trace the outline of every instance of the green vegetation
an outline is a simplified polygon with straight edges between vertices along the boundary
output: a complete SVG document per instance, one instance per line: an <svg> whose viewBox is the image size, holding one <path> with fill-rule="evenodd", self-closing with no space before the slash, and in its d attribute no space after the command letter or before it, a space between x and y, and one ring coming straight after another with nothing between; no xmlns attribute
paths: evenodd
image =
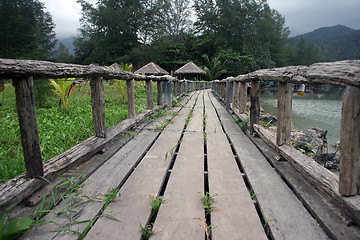
<svg viewBox="0 0 360 240"><path fill-rule="evenodd" d="M214 209L213 202L214 202L214 198L218 195L214 194L216 195L209 195L211 194L207 192L204 194L202 194L201 201L203 202L204 210L205 208L205 213L208 214ZM200 192L199 194L201 194Z"/></svg>
<svg viewBox="0 0 360 240"><path fill-rule="evenodd" d="M68 111L59 110L58 101L55 94L50 97L46 98L46 103L42 105L38 104L36 109L39 135L40 144L43 160L46 161L67 150L90 137L94 134L94 126L93 128L90 88L88 82L83 82L74 88L71 98L68 103ZM0 126L3 130L0 134L0 144L2 147L0 151L0 182L9 179L24 172L25 168L20 137L19 124L17 114L14 88L10 85L6 85L4 92L0 92ZM118 93L117 87L104 84L105 98L105 114L107 127L113 126L127 118L127 105L121 103L121 97ZM139 82L135 91L136 97L136 112L139 113L147 108L145 87ZM46 80L37 80L47 82L47 88L50 92L51 87Z"/></svg>
<svg viewBox="0 0 360 240"><path fill-rule="evenodd" d="M150 224L149 224L144 227L143 228L142 224L140 224L140 228L142 232L142 239L147 240L155 233L152 230L153 226Z"/></svg>
<svg viewBox="0 0 360 240"><path fill-rule="evenodd" d="M157 212L159 210L160 206L164 201L165 203L165 200L160 199L160 197L156 195L157 196L152 196L148 195L148 197L150 200L150 206L153 212Z"/></svg>
<svg viewBox="0 0 360 240"><path fill-rule="evenodd" d="M47 60L51 58L52 52L51 52L56 43L54 30L55 25L49 12L45 12L44 3L38 0L0 0L0 58L36 59Z"/></svg>

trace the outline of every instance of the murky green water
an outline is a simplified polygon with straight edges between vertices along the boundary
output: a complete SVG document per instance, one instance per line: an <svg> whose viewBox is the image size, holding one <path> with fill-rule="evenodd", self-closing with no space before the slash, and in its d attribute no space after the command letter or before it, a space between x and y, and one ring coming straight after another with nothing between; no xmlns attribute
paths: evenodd
<svg viewBox="0 0 360 240"><path fill-rule="evenodd" d="M292 113L292 121L295 128L302 129L317 127L328 131L327 137L329 145L339 140L340 136L340 130L341 112L343 91L336 93L325 93L319 94L309 93L305 93L304 96L300 97L295 93L293 94ZM265 111L275 116L277 111L277 92L262 92L261 97L261 105Z"/></svg>

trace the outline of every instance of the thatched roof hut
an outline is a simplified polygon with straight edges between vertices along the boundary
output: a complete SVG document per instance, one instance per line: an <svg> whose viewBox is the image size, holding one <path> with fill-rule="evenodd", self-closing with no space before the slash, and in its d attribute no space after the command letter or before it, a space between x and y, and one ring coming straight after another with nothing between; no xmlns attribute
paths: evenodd
<svg viewBox="0 0 360 240"><path fill-rule="evenodd" d="M186 74L206 74L206 72L195 64L196 63L190 62L175 71L175 75Z"/></svg>
<svg viewBox="0 0 360 240"><path fill-rule="evenodd" d="M192 62L188 62L188 63L178 69L173 73L176 75L182 77L188 78L188 79L192 78L201 79L206 73L205 71Z"/></svg>
<svg viewBox="0 0 360 240"><path fill-rule="evenodd" d="M165 70L153 62L151 62L134 72L137 74L154 75L168 75L169 73Z"/></svg>

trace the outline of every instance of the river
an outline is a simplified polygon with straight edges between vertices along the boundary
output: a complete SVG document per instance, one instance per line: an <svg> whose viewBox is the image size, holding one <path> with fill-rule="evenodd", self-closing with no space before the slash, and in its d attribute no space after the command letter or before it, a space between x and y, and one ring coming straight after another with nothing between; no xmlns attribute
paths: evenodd
<svg viewBox="0 0 360 240"><path fill-rule="evenodd" d="M341 112L343 91L335 93L330 93L328 92L319 94L311 93L305 93L304 96L300 97L295 93L293 94L292 111L292 121L295 128L302 130L310 128L317 127L328 131L327 136L329 146L340 139L340 130ZM261 99L260 103L266 113L276 116L277 102L277 92L266 91L261 93Z"/></svg>

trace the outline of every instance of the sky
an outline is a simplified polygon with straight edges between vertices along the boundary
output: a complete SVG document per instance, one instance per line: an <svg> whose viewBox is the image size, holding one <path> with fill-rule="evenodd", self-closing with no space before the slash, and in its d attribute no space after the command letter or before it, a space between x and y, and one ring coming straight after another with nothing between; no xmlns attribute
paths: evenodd
<svg viewBox="0 0 360 240"><path fill-rule="evenodd" d="M285 17L285 25L289 28L291 32L290 36L294 36L312 31L321 27L328 27L341 24L360 31L360 0L267 0L270 7L279 11L280 14ZM55 30L58 38L63 38L76 35L78 34L78 29L80 26L79 20L81 17L81 9L80 4L76 4L76 0L39 0L45 3L46 10L50 12L56 25ZM96 0L90 0L90 2L96 2Z"/></svg>

